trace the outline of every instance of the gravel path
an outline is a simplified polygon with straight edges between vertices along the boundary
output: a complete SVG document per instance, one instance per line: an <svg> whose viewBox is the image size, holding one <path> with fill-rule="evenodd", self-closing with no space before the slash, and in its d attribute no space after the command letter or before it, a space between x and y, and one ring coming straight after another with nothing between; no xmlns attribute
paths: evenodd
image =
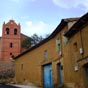
<svg viewBox="0 0 88 88"><path fill-rule="evenodd" d="M9 85L0 85L0 88L39 88L41 87L37 87L33 85L20 85L13 84Z"/></svg>
<svg viewBox="0 0 88 88"><path fill-rule="evenodd" d="M19 88L38 88L40 87L33 86L29 85L31 86L23 85L12 85Z"/></svg>
<svg viewBox="0 0 88 88"><path fill-rule="evenodd" d="M0 85L0 88L18 88L20 87L9 85ZM30 88L30 87L29 86L29 88Z"/></svg>

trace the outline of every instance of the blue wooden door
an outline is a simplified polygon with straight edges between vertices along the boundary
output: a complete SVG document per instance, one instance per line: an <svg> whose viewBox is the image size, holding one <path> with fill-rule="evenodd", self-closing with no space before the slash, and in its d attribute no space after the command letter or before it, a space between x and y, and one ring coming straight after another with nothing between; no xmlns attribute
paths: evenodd
<svg viewBox="0 0 88 88"><path fill-rule="evenodd" d="M62 67L60 63L59 66L59 74L60 80L60 84L62 84Z"/></svg>
<svg viewBox="0 0 88 88"><path fill-rule="evenodd" d="M61 64L58 64L58 69L59 67L58 71L59 69L59 81L61 85L62 83L62 68Z"/></svg>
<svg viewBox="0 0 88 88"><path fill-rule="evenodd" d="M43 68L43 69L44 74L43 72L44 76L43 74L44 81L44 88L53 88L52 73L52 65L50 63L49 65L45 65Z"/></svg>

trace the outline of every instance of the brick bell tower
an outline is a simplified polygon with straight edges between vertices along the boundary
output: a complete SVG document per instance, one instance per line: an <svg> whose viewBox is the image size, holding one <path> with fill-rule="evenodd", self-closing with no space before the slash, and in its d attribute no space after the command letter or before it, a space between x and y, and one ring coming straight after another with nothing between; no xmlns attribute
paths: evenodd
<svg viewBox="0 0 88 88"><path fill-rule="evenodd" d="M1 60L4 61L11 61L13 57L19 54L20 54L21 50L21 31L20 24L16 24L14 20L10 20L9 22L5 24L5 22L3 23L2 34L2 42L1 55Z"/></svg>

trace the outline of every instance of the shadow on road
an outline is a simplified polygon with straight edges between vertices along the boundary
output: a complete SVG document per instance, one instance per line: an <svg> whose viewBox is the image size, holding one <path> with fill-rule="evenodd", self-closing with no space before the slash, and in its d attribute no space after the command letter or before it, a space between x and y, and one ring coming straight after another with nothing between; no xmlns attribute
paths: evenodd
<svg viewBox="0 0 88 88"><path fill-rule="evenodd" d="M0 88L19 88L21 87L17 87L9 85L0 85Z"/></svg>

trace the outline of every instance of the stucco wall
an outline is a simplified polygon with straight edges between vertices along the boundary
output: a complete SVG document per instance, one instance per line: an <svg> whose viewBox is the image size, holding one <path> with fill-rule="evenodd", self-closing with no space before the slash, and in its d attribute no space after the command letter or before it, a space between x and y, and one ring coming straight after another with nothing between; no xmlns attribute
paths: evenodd
<svg viewBox="0 0 88 88"><path fill-rule="evenodd" d="M85 72L83 67L82 67L86 62L87 64L86 60L82 60L81 62L77 62L80 60L88 56L88 40L87 42L88 34L88 26L84 27L81 31L80 33L80 31L75 34L75 35L70 38L67 44L64 43L64 41L63 34L65 30L67 30L68 27L66 26L62 31L58 33L55 37L51 39L47 42L43 44L37 48L31 51L16 59L15 64L15 78L17 82L24 82L22 81L27 80L41 86L43 85L43 78L42 65L49 64L47 63L52 63L52 72L54 85L57 84L59 84L59 79L57 71L58 71L57 68L57 64L60 63L63 65L63 69L62 73L63 83L70 88L76 88L77 86L77 88L81 87L79 88L84 88L85 86L85 81L86 83L85 76ZM57 52L56 47L56 41L59 37L61 40L61 46L62 56L59 55L59 52ZM48 52L48 59L46 60L44 60L44 51L47 50ZM84 52L85 53L80 54L80 48L83 48ZM74 68L77 64L78 65L78 69L76 72ZM23 70L21 67L22 63L23 65Z"/></svg>

